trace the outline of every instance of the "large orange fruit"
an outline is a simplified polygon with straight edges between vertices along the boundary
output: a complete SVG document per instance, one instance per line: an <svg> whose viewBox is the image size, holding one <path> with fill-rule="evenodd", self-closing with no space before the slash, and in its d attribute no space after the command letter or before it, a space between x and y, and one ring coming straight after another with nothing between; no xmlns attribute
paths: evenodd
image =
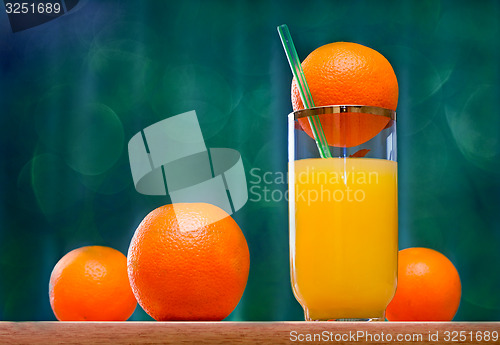
<svg viewBox="0 0 500 345"><path fill-rule="evenodd" d="M61 321L125 321L131 316L135 309L137 304L128 281L126 258L124 254L112 248L101 246L88 246L73 250L62 257L55 266L50 277L49 290L50 304L57 319Z"/></svg>
<svg viewBox="0 0 500 345"><path fill-rule="evenodd" d="M245 289L249 271L249 250L244 236L237 224L226 212L214 205L203 203L180 203L157 208L147 215L138 227L132 239L128 254L128 273L133 291L139 303L146 312L155 319L160 321L171 320L221 320L227 317L237 305Z"/></svg>
<svg viewBox="0 0 500 345"><path fill-rule="evenodd" d="M450 260L442 254L434 250L426 248L409 248L400 251L398 258L398 282L396 294L386 310L386 318L390 321L451 321L455 315L460 304L461 292L461 284L458 272Z"/></svg>
<svg viewBox="0 0 500 345"><path fill-rule="evenodd" d="M338 42L322 46L310 53L302 63L303 71L316 106L341 105L362 105L373 106L395 110L398 102L398 85L395 73L389 61L380 53L363 45L347 42ZM390 118L369 114L347 113L332 115L321 116L320 120L327 140L330 146L348 147L357 146L371 139L389 124ZM292 82L291 94L293 111L304 109L295 78ZM308 119L298 119L304 131L312 137L312 133Z"/></svg>

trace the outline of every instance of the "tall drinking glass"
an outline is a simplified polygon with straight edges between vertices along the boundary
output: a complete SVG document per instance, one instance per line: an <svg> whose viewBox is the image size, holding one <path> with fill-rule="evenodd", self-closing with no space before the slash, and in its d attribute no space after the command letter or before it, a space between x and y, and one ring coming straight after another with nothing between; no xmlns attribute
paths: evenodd
<svg viewBox="0 0 500 345"><path fill-rule="evenodd" d="M377 107L345 105L311 108L289 114L289 196L291 281L294 295L303 308L306 320L384 320L386 308L395 293L397 280L398 228L397 188L396 119L394 111ZM308 117L318 115L333 158L320 158L317 146L312 134Z"/></svg>

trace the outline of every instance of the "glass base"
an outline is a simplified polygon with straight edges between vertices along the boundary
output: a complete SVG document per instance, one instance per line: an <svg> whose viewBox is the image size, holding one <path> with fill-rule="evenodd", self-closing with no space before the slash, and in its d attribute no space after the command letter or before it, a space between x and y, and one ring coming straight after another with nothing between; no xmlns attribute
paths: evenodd
<svg viewBox="0 0 500 345"><path fill-rule="evenodd" d="M362 318L356 317L341 317L337 318L333 317L326 317L322 316L318 317L320 315L311 315L310 311L304 308L304 316L306 321L328 321L351 322L372 322L385 321L385 310L382 314L376 313L367 313L372 314L378 315L375 317ZM351 315L354 314L363 314L361 313L350 313ZM321 314L325 315L325 313Z"/></svg>
<svg viewBox="0 0 500 345"><path fill-rule="evenodd" d="M306 318L306 321L328 321L347 322L376 322L385 321L385 317L381 317L379 318L347 318L331 319L327 319L323 320L319 319L315 320L315 319Z"/></svg>

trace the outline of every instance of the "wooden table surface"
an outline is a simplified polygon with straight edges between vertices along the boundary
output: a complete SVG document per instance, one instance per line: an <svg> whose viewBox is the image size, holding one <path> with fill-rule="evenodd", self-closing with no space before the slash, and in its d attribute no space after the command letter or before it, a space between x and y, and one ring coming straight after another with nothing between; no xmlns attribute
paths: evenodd
<svg viewBox="0 0 500 345"><path fill-rule="evenodd" d="M367 343L414 344L499 344L500 322L478 323L437 323L345 322L0 322L0 344L181 344L309 344L324 344L328 343L357 344Z"/></svg>

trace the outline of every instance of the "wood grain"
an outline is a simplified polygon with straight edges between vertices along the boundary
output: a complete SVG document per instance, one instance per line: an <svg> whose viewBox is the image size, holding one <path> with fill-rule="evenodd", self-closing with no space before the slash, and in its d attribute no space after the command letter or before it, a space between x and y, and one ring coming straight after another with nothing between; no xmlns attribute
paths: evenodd
<svg viewBox="0 0 500 345"><path fill-rule="evenodd" d="M0 322L0 344L180 344L279 344L325 344L329 343L356 344L378 344L382 343L399 344L452 344L500 344L500 339L494 342L492 338L487 342L485 335L489 332L490 336L495 332L500 333L500 322L480 323L402 323L380 322L367 323L335 322ZM455 342L451 340L455 331L457 336ZM459 335L465 335L467 339L461 339ZM448 342L446 332L450 332Z"/></svg>

